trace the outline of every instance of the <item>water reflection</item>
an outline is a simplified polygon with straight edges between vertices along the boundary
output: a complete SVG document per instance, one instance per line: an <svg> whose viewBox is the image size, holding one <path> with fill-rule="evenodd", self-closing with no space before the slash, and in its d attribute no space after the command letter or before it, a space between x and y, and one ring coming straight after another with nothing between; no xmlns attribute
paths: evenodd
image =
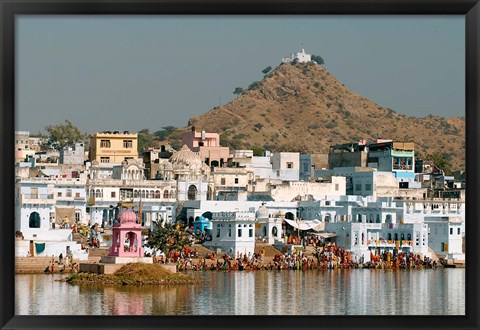
<svg viewBox="0 0 480 330"><path fill-rule="evenodd" d="M162 286L128 287L76 286L57 281L63 275L16 275L16 313L20 315L441 315L465 315L465 269L450 269L445 270L401 271L360 270L307 271L207 272L194 272L190 274L201 279L201 284L166 287ZM69 311L65 310L68 301Z"/></svg>

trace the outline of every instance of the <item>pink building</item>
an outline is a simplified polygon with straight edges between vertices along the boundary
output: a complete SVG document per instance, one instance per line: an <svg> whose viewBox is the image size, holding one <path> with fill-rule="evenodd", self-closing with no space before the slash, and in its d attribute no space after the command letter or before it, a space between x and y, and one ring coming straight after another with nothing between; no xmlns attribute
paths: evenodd
<svg viewBox="0 0 480 330"><path fill-rule="evenodd" d="M199 147L220 147L220 137L218 133L208 133L204 131L199 132L195 131L194 126L190 132L186 132L182 134L182 144L186 144L192 151L197 152L199 151Z"/></svg>
<svg viewBox="0 0 480 330"><path fill-rule="evenodd" d="M144 257L144 250L142 246L142 230L141 225L137 223L137 217L134 211L130 210L123 210L117 215L118 222L113 227L112 237L113 237L112 245L109 252L109 256L128 257Z"/></svg>
<svg viewBox="0 0 480 330"><path fill-rule="evenodd" d="M199 132L195 131L195 127L190 131L182 134L182 143L188 146L192 151L197 153L206 164L211 167L223 167L227 162L229 155L229 148L220 146L220 135L217 133L208 133L204 131Z"/></svg>

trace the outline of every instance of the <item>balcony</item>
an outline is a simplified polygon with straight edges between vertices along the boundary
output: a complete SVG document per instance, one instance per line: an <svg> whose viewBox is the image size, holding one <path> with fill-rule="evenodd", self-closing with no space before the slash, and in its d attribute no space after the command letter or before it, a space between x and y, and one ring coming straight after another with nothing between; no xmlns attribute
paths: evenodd
<svg viewBox="0 0 480 330"><path fill-rule="evenodd" d="M23 203L28 204L26 203L45 204L54 204L55 202L54 195L52 194L21 194L20 201L23 205Z"/></svg>
<svg viewBox="0 0 480 330"><path fill-rule="evenodd" d="M368 240L366 244L370 247L395 247L396 245L396 241L394 240L387 240L382 239L378 240ZM409 247L413 246L413 241L409 240L401 240L400 243L400 247Z"/></svg>

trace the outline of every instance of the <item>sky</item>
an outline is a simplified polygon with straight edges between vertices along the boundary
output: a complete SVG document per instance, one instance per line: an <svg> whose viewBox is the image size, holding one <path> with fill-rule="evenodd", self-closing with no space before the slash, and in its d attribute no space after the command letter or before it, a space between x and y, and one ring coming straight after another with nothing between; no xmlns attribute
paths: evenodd
<svg viewBox="0 0 480 330"><path fill-rule="evenodd" d="M268 66L276 67L287 56L304 48L307 53L319 55L325 60L324 67L348 88L380 105L405 115L422 117L430 114L448 117L463 117L465 113L465 16L317 16L19 16L16 21L15 114L15 129L33 133L44 132L47 125L57 125L68 119L83 132L92 133L108 130L137 132L146 127L152 133L166 126L185 127L190 117L197 116L234 99L233 91L237 87L246 88L251 82L262 79L262 70Z"/></svg>

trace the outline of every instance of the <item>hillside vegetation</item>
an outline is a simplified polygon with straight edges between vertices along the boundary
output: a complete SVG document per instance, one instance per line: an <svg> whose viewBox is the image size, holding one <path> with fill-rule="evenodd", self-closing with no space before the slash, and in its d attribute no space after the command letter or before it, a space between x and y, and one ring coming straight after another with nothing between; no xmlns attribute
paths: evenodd
<svg viewBox="0 0 480 330"><path fill-rule="evenodd" d="M449 160L453 170L465 169L465 122L463 118L445 118L433 115L420 118L398 114L393 110L379 105L351 91L320 65L312 63L280 64L261 81L254 82L234 100L227 104L213 109L199 116L190 118L187 130L194 126L197 131L202 130L220 133L222 144L237 149L267 149L273 151L294 151L314 153L327 153L330 145L374 138L381 138L415 143L417 156L424 157L429 154L444 153ZM186 128L176 131L178 134Z"/></svg>

